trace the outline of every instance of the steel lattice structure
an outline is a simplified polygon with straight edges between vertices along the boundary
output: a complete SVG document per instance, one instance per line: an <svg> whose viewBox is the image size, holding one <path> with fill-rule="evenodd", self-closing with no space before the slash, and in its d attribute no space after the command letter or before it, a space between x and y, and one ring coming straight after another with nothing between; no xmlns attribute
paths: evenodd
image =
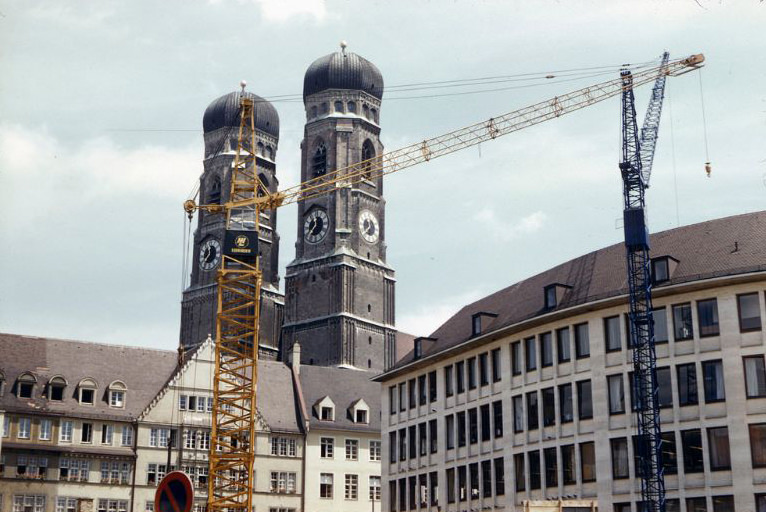
<svg viewBox="0 0 766 512"><path fill-rule="evenodd" d="M659 72L652 90L651 96L640 135L640 146L641 174L645 188L649 188L649 183L656 146L664 96L665 85L667 74L665 71L669 58L669 52L664 52L661 63Z"/></svg>

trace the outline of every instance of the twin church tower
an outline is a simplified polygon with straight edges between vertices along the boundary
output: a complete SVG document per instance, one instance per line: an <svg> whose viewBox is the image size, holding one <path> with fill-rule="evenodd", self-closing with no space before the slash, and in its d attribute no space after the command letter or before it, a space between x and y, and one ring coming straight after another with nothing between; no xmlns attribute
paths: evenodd
<svg viewBox="0 0 766 512"><path fill-rule="evenodd" d="M382 177L374 177L352 185L338 183L331 192L298 203L296 255L286 270L284 296L279 292L277 211L269 211L260 218L260 245L263 280L259 357L283 360L297 341L302 347L301 363L328 366L346 366L380 371L394 363L396 340L394 321L394 270L386 264L385 227L385 206ZM305 73L303 91L306 121L301 149L301 182L382 154L379 119L383 88L382 74L373 63L346 50L343 43L340 51L315 60ZM256 166L259 177L269 190L277 191L278 182L275 162L279 139L279 117L273 105L251 93L232 92L212 102L203 115L205 149L204 170L200 180L200 201L205 204L226 202L231 171L236 153L241 93L255 98ZM183 293L180 341L183 348L193 348L215 332L217 291L216 284L225 227L223 216L200 211L194 238L193 268L189 287Z"/></svg>

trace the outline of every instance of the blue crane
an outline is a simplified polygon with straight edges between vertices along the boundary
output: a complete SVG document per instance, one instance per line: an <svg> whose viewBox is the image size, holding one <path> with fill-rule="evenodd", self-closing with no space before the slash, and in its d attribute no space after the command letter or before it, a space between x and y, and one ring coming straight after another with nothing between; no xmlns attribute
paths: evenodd
<svg viewBox="0 0 766 512"><path fill-rule="evenodd" d="M634 378L633 382L638 431L636 451L638 455L637 473L641 477L642 485L643 512L665 512L665 492L662 457L662 443L658 397L654 329L652 313L652 287L649 248L649 237L645 215L645 191L648 186L657 138L667 71L668 53L665 52L652 93L646 117L640 135L637 126L632 73L628 70L622 70L622 160L619 165L623 182L624 214L624 228L630 308L630 339L633 350Z"/></svg>

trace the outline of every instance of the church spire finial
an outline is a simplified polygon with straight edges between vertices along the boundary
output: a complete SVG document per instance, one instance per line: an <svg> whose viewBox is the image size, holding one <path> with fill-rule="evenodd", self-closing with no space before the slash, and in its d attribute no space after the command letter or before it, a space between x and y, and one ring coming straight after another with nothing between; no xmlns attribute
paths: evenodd
<svg viewBox="0 0 766 512"><path fill-rule="evenodd" d="M347 46L348 46L347 42L344 40L343 39L340 43L341 52L345 55L345 51Z"/></svg>
<svg viewBox="0 0 766 512"><path fill-rule="evenodd" d="M240 84L241 90L242 88L242 93L244 93L247 82L245 80L241 80Z"/></svg>

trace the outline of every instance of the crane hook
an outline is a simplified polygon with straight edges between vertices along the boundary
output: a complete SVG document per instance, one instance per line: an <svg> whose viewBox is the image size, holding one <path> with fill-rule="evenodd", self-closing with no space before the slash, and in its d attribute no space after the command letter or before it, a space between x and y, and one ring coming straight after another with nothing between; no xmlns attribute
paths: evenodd
<svg viewBox="0 0 766 512"><path fill-rule="evenodd" d="M708 178L710 178L712 170L711 164L709 161L705 163L705 171Z"/></svg>

